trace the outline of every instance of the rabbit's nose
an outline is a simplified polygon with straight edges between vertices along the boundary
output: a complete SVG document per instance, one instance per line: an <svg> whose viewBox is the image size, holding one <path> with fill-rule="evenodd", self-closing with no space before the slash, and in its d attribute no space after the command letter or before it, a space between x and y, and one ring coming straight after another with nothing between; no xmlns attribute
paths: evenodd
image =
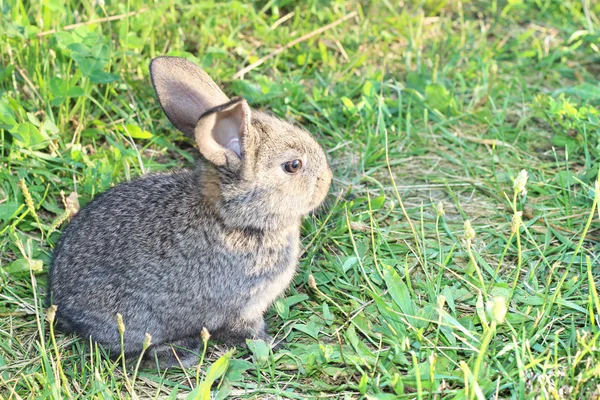
<svg viewBox="0 0 600 400"><path fill-rule="evenodd" d="M317 186L319 191L324 193L326 194L329 189L332 179L332 173L330 169L328 169L325 171L317 177Z"/></svg>
<svg viewBox="0 0 600 400"><path fill-rule="evenodd" d="M330 168L327 168L325 172L318 177L319 182L320 181L331 182L333 176L332 172Z"/></svg>

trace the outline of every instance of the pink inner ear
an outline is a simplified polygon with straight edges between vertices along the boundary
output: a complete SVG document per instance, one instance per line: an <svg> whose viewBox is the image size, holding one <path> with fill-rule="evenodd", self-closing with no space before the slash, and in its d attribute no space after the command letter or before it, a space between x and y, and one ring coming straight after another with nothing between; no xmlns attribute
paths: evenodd
<svg viewBox="0 0 600 400"><path fill-rule="evenodd" d="M236 170L240 168L242 164L240 160L246 156L246 137L250 124L251 119L250 110L247 104L242 98L231 102L220 107L199 120L195 130L196 140L201 154L209 161L218 166L224 166L228 165ZM233 157L233 153L238 157Z"/></svg>
<svg viewBox="0 0 600 400"><path fill-rule="evenodd" d="M233 151L240 157L241 157L241 149L240 142L238 138L233 138L227 143L226 147Z"/></svg>
<svg viewBox="0 0 600 400"><path fill-rule="evenodd" d="M245 120L247 117L244 110L240 104L236 104L231 109L223 111L217 113L215 125L213 128L212 132L214 140L220 145L234 152L237 156L241 158L241 146L242 138L245 133Z"/></svg>

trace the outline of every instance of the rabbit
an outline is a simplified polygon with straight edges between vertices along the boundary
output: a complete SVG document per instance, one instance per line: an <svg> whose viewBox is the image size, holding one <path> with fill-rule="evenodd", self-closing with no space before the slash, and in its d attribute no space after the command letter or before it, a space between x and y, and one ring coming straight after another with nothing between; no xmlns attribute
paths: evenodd
<svg viewBox="0 0 600 400"><path fill-rule="evenodd" d="M146 332L152 336L152 344L146 351L144 358L158 366L193 366L198 360L202 329L206 328L214 339L233 345L244 345L247 339L269 340L263 315L276 298L288 287L295 273L299 254L301 220L325 200L333 177L323 149L306 130L250 108L243 98L229 99L201 68L181 57L155 57L150 64L150 76L159 102L167 117L178 130L195 139L201 157L194 168L165 173L150 174L116 186L99 195L77 213L64 231L56 246L50 268L47 305L55 305L57 326L61 331L74 333L99 343L114 357L124 351L125 357L140 356ZM116 321L116 313L121 313L125 326L122 349Z"/></svg>

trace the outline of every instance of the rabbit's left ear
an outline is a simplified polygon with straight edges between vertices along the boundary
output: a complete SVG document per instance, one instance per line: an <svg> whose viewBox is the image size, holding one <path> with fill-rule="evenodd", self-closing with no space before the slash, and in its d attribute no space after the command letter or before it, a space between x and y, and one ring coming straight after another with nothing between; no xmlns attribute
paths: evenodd
<svg viewBox="0 0 600 400"><path fill-rule="evenodd" d="M241 167L242 159L246 160L253 152L248 150L253 147L250 139L251 109L243 98L236 98L229 102L207 111L200 119L195 129L195 137L200 153L210 162L218 166L226 166L235 171Z"/></svg>
<svg viewBox="0 0 600 400"><path fill-rule="evenodd" d="M186 59L178 57L157 57L152 60L149 68L153 85L162 108L169 119L177 128L189 137L193 137L198 120L206 111L225 103L230 102L228 98L208 75L199 67Z"/></svg>

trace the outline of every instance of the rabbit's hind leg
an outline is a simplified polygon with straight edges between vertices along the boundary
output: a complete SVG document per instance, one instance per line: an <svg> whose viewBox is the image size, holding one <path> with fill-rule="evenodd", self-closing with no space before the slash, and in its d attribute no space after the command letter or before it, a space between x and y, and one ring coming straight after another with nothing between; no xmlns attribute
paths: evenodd
<svg viewBox="0 0 600 400"><path fill-rule="evenodd" d="M235 323L222 327L212 334L212 338L230 345L239 345L246 346L246 339L258 340L262 340L269 344L271 343L272 338L266 331L266 325L262 316L251 321L236 321Z"/></svg>
<svg viewBox="0 0 600 400"><path fill-rule="evenodd" d="M171 342L153 345L149 348L144 356L143 368L156 368L157 366L161 368L180 367L188 368L196 365L199 359L202 343L200 338L190 337Z"/></svg>

